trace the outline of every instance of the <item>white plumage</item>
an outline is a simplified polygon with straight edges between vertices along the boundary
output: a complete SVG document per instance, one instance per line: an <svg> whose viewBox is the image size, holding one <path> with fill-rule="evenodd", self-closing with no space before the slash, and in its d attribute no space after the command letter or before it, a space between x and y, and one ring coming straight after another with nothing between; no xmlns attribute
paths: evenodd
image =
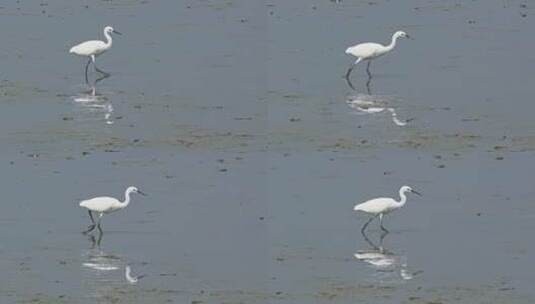
<svg viewBox="0 0 535 304"><path fill-rule="evenodd" d="M93 40L84 42L72 47L69 52L77 55L84 56L89 56L93 55L97 56L104 52L111 47L111 35L110 38L110 43L109 45L103 41L97 40Z"/></svg>
<svg viewBox="0 0 535 304"><path fill-rule="evenodd" d="M126 189L125 194L125 200L122 202L115 198L111 197L98 197L87 200L81 201L79 204L80 207L87 208L92 223L84 233L87 233L91 231L95 228L96 224L93 217L92 212L98 213L99 217L98 225L98 229L102 232L100 224L101 219L104 214L108 214L121 209L126 208L129 204L131 199L130 196L131 193L138 193L144 195L146 195L137 188L132 186Z"/></svg>
<svg viewBox="0 0 535 304"><path fill-rule="evenodd" d="M406 202L407 198L405 193L410 192L420 195L422 195L408 186L402 186L399 191L400 201L397 201L392 198L386 198L384 197L372 199L362 203L356 205L353 210L356 211L360 211L374 215L369 221L365 223L361 230L363 233L367 226L372 220L378 216L380 217L380 226L384 231L388 231L383 225L383 216L391 212L404 206Z"/></svg>
<svg viewBox="0 0 535 304"><path fill-rule="evenodd" d="M346 78L348 79L355 65L362 61L366 60L368 61L367 70L368 76L371 77L371 74L369 70L370 66L372 60L381 56L393 50L396 44L398 38L409 38L409 35L402 31L398 31L393 34L392 39L390 44L386 46L381 44L368 42L369 43L363 43L352 46L346 49L345 53L357 57L357 59L351 66L348 70L346 74Z"/></svg>
<svg viewBox="0 0 535 304"><path fill-rule="evenodd" d="M88 82L87 72L90 63L92 62L94 66L95 70L103 74L107 75L109 74L99 69L96 65L95 58L111 48L113 41L110 33L121 34L112 27L107 25L104 29L104 35L106 39L106 42L99 40L92 40L81 43L72 47L68 52L81 56L89 57L88 61L85 68L85 72L86 82Z"/></svg>

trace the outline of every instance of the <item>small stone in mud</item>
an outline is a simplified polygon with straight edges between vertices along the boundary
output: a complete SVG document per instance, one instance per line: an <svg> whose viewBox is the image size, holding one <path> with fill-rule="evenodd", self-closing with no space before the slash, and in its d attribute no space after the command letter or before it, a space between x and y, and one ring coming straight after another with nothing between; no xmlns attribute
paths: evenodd
<svg viewBox="0 0 535 304"><path fill-rule="evenodd" d="M438 168L445 168L445 165L443 164L441 164L436 167Z"/></svg>
<svg viewBox="0 0 535 304"><path fill-rule="evenodd" d="M382 174L385 175L390 175L393 173L390 171L386 171Z"/></svg>
<svg viewBox="0 0 535 304"><path fill-rule="evenodd" d="M260 219L258 220L262 220L260 221L264 220L264 217L263 216L258 218Z"/></svg>
<svg viewBox="0 0 535 304"><path fill-rule="evenodd" d="M193 300L192 299L191 304L199 304L203 303L203 301L197 300Z"/></svg>
<svg viewBox="0 0 535 304"><path fill-rule="evenodd" d="M38 158L40 155L36 153L31 153L33 154L29 154L26 156L33 158Z"/></svg>
<svg viewBox="0 0 535 304"><path fill-rule="evenodd" d="M482 216L480 215L483 213L479 212L475 214L478 216Z"/></svg>
<svg viewBox="0 0 535 304"><path fill-rule="evenodd" d="M280 295L283 293L280 291L275 292L276 295Z"/></svg>
<svg viewBox="0 0 535 304"><path fill-rule="evenodd" d="M63 117L62 119L65 121L69 121L73 120L73 117Z"/></svg>
<svg viewBox="0 0 535 304"><path fill-rule="evenodd" d="M137 143L141 141L141 139L135 139L134 138L133 143Z"/></svg>
<svg viewBox="0 0 535 304"><path fill-rule="evenodd" d="M284 261L284 258L280 257L278 257L277 256L276 261L280 262Z"/></svg>
<svg viewBox="0 0 535 304"><path fill-rule="evenodd" d="M440 155L434 155L433 157L436 159L442 159L442 156Z"/></svg>
<svg viewBox="0 0 535 304"><path fill-rule="evenodd" d="M293 117L288 120L291 122L298 122L302 120L299 118L295 118Z"/></svg>
<svg viewBox="0 0 535 304"><path fill-rule="evenodd" d="M505 158L503 156L500 156L496 157L496 160L502 160Z"/></svg>
<svg viewBox="0 0 535 304"><path fill-rule="evenodd" d="M88 155L91 153L87 151L83 151L82 154L84 156Z"/></svg>
<svg viewBox="0 0 535 304"><path fill-rule="evenodd" d="M10 161L10 165L14 165L15 162L14 161Z"/></svg>
<svg viewBox="0 0 535 304"><path fill-rule="evenodd" d="M365 140L361 140L360 142L361 144L365 144L369 141Z"/></svg>
<svg viewBox="0 0 535 304"><path fill-rule="evenodd" d="M229 171L225 168L221 168L223 169L219 169L219 172L225 172Z"/></svg>
<svg viewBox="0 0 535 304"><path fill-rule="evenodd" d="M141 105L134 105L134 108L137 109L141 109L142 108Z"/></svg>
<svg viewBox="0 0 535 304"><path fill-rule="evenodd" d="M217 159L217 162L222 163L224 163L225 160L223 159Z"/></svg>
<svg viewBox="0 0 535 304"><path fill-rule="evenodd" d="M235 160L241 160L244 158L242 157L235 157Z"/></svg>

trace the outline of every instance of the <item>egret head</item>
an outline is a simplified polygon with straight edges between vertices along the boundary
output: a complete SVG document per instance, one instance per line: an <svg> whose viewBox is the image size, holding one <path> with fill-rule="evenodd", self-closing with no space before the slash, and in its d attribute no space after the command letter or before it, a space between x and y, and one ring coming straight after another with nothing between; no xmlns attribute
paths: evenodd
<svg viewBox="0 0 535 304"><path fill-rule="evenodd" d="M421 196L421 194L413 189L409 186L403 186L402 188L401 186L400 192L404 193L409 192L416 194L420 196Z"/></svg>
<svg viewBox="0 0 535 304"><path fill-rule="evenodd" d="M115 30L114 29L114 28L110 26L106 26L104 29L104 32L108 34L110 34L114 33L120 35L121 35L121 33Z"/></svg>
<svg viewBox="0 0 535 304"><path fill-rule="evenodd" d="M393 35L397 38L410 38L412 39L406 32L402 31L398 31Z"/></svg>
<svg viewBox="0 0 535 304"><path fill-rule="evenodd" d="M128 186L127 192L130 193L136 193L140 194L144 196L146 196L146 194L144 193L136 187L132 186L130 186L129 188Z"/></svg>

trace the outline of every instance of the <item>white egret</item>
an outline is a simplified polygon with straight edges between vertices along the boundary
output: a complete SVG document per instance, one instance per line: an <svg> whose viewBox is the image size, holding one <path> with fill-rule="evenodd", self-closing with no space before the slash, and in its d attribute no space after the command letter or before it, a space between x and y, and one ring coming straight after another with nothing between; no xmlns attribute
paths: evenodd
<svg viewBox="0 0 535 304"><path fill-rule="evenodd" d="M362 234L370 222L378 216L379 216L380 220L380 226L383 231L388 232L388 231L383 225L383 216L391 212L404 206L406 202L407 198L405 194L407 192L411 192L421 196L422 195L408 186L402 186L399 191L400 201L396 201L395 199L391 198L376 198L356 205L353 210L356 211L362 211L374 215L364 225L361 230Z"/></svg>
<svg viewBox="0 0 535 304"><path fill-rule="evenodd" d="M87 200L81 201L78 206L82 207L87 208L92 223L84 233L91 232L97 225L100 232L102 233L101 225L101 219L104 214L108 214L118 210L126 208L130 202L130 193L138 193L142 195L147 195L141 191L137 188L132 186L126 189L125 194L125 200L122 202L115 198L109 197L98 197ZM92 212L96 212L99 216L98 225L94 220Z"/></svg>
<svg viewBox="0 0 535 304"><path fill-rule="evenodd" d="M142 278L146 276L147 275L132 276L131 271L130 265L129 267L128 264L125 268L125 277L127 281L131 284L135 284Z"/></svg>
<svg viewBox="0 0 535 304"><path fill-rule="evenodd" d="M369 68L372 60L381 56L393 50L396 44L398 38L410 38L408 34L402 31L398 31L393 34L392 39L390 44L386 46L381 44L375 43L363 43L352 46L346 49L345 53L357 57L357 59L350 67L347 72L345 77L349 80L349 76L353 69L359 62L364 61L368 61L367 68L367 72L369 77L371 78L371 74Z"/></svg>
<svg viewBox="0 0 535 304"><path fill-rule="evenodd" d="M93 63L95 71L99 72L105 75L109 75L109 74L99 69L96 65L95 58L106 51L111 48L112 44L112 39L111 34L113 33L121 35L122 34L109 25L104 28L104 35L106 38L106 42L99 40L94 40L86 41L72 47L69 52L78 55L82 56L89 57L88 61L85 68L85 72L86 82L88 82L88 75L87 77L88 68L91 62Z"/></svg>

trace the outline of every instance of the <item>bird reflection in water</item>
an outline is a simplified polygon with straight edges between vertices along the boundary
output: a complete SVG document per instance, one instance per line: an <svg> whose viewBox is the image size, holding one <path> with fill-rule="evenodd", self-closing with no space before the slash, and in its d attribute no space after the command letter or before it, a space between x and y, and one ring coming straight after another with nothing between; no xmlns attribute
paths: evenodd
<svg viewBox="0 0 535 304"><path fill-rule="evenodd" d="M130 266L128 264L125 268L125 278L127 282L133 285L138 283L138 281L146 276L147 275L142 275L136 276L132 274L132 271Z"/></svg>
<svg viewBox="0 0 535 304"><path fill-rule="evenodd" d="M399 119L395 108L388 106L388 98L384 96L364 94L359 94L350 97L346 102L350 108L355 110L362 114L376 114L384 112L390 113L392 121L396 126L403 127L407 125L407 124L414 119L401 120Z"/></svg>
<svg viewBox="0 0 535 304"><path fill-rule="evenodd" d="M91 248L82 252L82 260L81 267L83 276L82 283L83 287L86 291L85 295L88 299L87 303L110 303L110 299L114 297L118 292L122 292L127 287L122 276L122 269L126 263L124 257L103 251L94 236L90 236Z"/></svg>
<svg viewBox="0 0 535 304"><path fill-rule="evenodd" d="M110 74L105 74L98 78L92 83L87 82L87 85L91 87L89 90L77 95L73 98L75 102L87 109L89 109L90 113L104 113L104 119L106 124L110 125L114 123L112 115L114 110L112 105L104 95L98 94L96 88L98 83L103 80L110 77Z"/></svg>
<svg viewBox="0 0 535 304"><path fill-rule="evenodd" d="M82 251L82 261L81 265L83 276L82 284L86 292L86 296L88 299L87 303L111 303L116 301L110 301L110 299L114 299L119 295L123 295L130 291L133 285L136 285L141 278L145 277L145 275L135 275L136 272L130 268L128 258L124 256L107 252L100 247L99 243L102 235L97 236L91 235L89 239L91 245L89 249Z"/></svg>
<svg viewBox="0 0 535 304"><path fill-rule="evenodd" d="M121 268L121 258L112 254L107 254L102 250L100 246L103 234L99 233L98 237L93 236L95 235L90 235L89 238L91 245L90 249L86 253L86 260L82 264L82 266L99 272L104 272L108 271L117 270Z"/></svg>
<svg viewBox="0 0 535 304"><path fill-rule="evenodd" d="M383 243L384 239L388 233L386 232L381 234L378 246L369 239L365 232L361 232L365 240L372 248L357 251L353 256L358 260L367 263L375 270L380 280L394 280L398 279L407 280L411 280L417 275L421 273L421 271L412 272L409 268L407 262L407 257L402 255L398 255L390 251L383 247Z"/></svg>

